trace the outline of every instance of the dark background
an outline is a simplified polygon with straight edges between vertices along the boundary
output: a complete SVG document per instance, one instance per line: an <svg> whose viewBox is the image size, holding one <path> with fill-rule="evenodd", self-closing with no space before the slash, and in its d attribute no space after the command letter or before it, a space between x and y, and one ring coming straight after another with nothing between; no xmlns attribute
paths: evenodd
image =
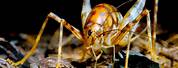
<svg viewBox="0 0 178 68"><path fill-rule="evenodd" d="M54 13L68 21L68 22L81 30L81 22L80 15L82 7L82 4L83 0L5 0L1 0L0 5L0 33L9 33L14 32L18 33L21 32L26 33L30 33L34 34L38 32L42 24L42 23L49 12L54 12ZM177 32L178 30L177 26L178 28L177 17L177 8L175 0L160 0L159 3L158 23L166 30L168 29L169 32ZM100 3L108 3L113 5L116 7L123 3L124 2L128 1L126 0L91 0L91 3L92 7ZM46 30L45 31L46 33L51 32L52 32L60 25L51 19L50 22L47 26ZM127 10L133 5L134 1L133 3L131 2L119 8L119 9L122 13L124 15ZM146 4L146 8L150 10L151 10L151 15L153 11L153 1L155 0L147 0Z"/></svg>

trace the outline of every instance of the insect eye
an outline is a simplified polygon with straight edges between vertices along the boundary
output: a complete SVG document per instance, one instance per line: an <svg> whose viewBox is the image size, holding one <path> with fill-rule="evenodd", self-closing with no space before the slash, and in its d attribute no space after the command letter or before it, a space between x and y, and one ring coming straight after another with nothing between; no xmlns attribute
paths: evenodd
<svg viewBox="0 0 178 68"><path fill-rule="evenodd" d="M88 32L88 36L89 36L93 33L92 32L90 29Z"/></svg>

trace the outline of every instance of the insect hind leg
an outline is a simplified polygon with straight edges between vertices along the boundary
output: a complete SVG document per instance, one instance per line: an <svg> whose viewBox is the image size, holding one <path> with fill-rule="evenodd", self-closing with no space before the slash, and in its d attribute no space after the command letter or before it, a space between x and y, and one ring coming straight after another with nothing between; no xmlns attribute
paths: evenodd
<svg viewBox="0 0 178 68"><path fill-rule="evenodd" d="M23 64L35 51L37 47L41 37L45 28L49 18L48 15L43 23L41 28L38 34L36 39L35 40L35 44L34 42L33 46L29 52L20 60L16 62L11 63L13 64L11 65L16 66ZM9 61L11 61L10 59Z"/></svg>
<svg viewBox="0 0 178 68"><path fill-rule="evenodd" d="M13 64L11 65L17 66L23 64L35 51L37 47L41 37L43 33L47 23L50 17L51 18L55 20L59 23L63 22L62 25L63 25L75 35L75 37L76 37L81 41L83 41L83 38L81 34L80 35L80 31L68 23L63 19L62 19L55 14L51 12L47 15L47 16L45 20L42 25L42 26L38 34L34 44L33 45L33 46L29 52L19 61L11 63ZM11 61L10 59L9 61Z"/></svg>

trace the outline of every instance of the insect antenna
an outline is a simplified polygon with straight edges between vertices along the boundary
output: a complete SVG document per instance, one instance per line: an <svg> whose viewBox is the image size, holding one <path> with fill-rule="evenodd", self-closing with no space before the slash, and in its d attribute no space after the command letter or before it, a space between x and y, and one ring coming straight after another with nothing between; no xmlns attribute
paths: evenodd
<svg viewBox="0 0 178 68"><path fill-rule="evenodd" d="M134 0L129 0L116 7L117 9L124 5L133 1Z"/></svg>

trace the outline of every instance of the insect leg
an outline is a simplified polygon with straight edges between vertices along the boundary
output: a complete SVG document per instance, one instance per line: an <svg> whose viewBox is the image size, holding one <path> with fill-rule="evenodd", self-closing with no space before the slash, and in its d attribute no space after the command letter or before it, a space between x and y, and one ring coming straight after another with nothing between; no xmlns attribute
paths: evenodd
<svg viewBox="0 0 178 68"><path fill-rule="evenodd" d="M119 42L122 41L122 40L130 31L135 25L135 24L139 23L139 22L145 15L147 18L147 28L146 26L148 35L149 39L148 37L149 43L147 44L151 46L148 47L151 49L149 49L152 55L153 60L155 57L156 59L156 54L153 50L152 45L151 30L150 23L150 15L148 10L146 9L132 22L127 24L126 27L124 27L121 31L117 32L119 33L117 37L116 35L113 39L112 37L112 43L116 45L121 43Z"/></svg>
<svg viewBox="0 0 178 68"><path fill-rule="evenodd" d="M53 13L51 13L53 12L49 13L44 22L38 34L34 44L30 51L23 57L25 58L23 58L19 61L12 64L13 65L17 66L18 65L22 64L33 54L37 47L43 32L47 23L49 18L51 18L55 20L60 23L63 22L62 25L63 25L75 35L79 40L83 41L82 35L81 35L79 30L72 26L63 19L62 19Z"/></svg>
<svg viewBox="0 0 178 68"><path fill-rule="evenodd" d="M38 34L34 44L33 43L33 47L31 49L21 60L14 63L12 63L12 65L17 66L24 63L35 51L37 47L41 37L46 25L49 18L47 16L43 24L42 25L42 26Z"/></svg>
<svg viewBox="0 0 178 68"><path fill-rule="evenodd" d="M62 42L63 30L63 24L62 26L64 19L60 24L60 31L59 38L58 51L58 60L56 68L61 68L61 64L60 63L62 56Z"/></svg>
<svg viewBox="0 0 178 68"><path fill-rule="evenodd" d="M84 25L89 14L91 10L90 0L83 0L82 13L81 11L82 24L83 29L84 27Z"/></svg>
<svg viewBox="0 0 178 68"><path fill-rule="evenodd" d="M125 66L124 68L128 68L128 64L129 54L130 49L131 37L131 33L129 31L128 39L128 43L126 53Z"/></svg>
<svg viewBox="0 0 178 68"><path fill-rule="evenodd" d="M145 4L145 0L137 0L135 4L131 7L122 20L121 22L120 20L118 32L113 36L116 36L111 39L114 40L115 40L115 43L113 40L113 44L115 44L116 41L117 41L121 41L117 38L122 36L120 36L121 31L120 30L124 31L125 29L127 32L127 28L124 27L126 27L130 28L130 26L128 26L129 23L133 21L135 21L135 22L134 26L138 21L139 23L139 19L136 23L135 19L139 17L140 17L141 13L143 14L142 15L144 14L141 12L144 12L142 11ZM124 35L123 35L124 37L127 33L128 35L128 32ZM131 23L130 25L132 25ZM125 45L124 43L123 45Z"/></svg>
<svg viewBox="0 0 178 68"><path fill-rule="evenodd" d="M103 52L104 51L100 50L101 52L98 54L100 55L96 55L95 51L93 46L90 46L91 49L94 56L95 60L94 68L96 68L98 59L100 58Z"/></svg>
<svg viewBox="0 0 178 68"><path fill-rule="evenodd" d="M77 38L81 41L83 41L83 38L80 31L78 29L71 25L67 22L64 20L63 23L62 25L65 26L68 30L72 32L72 34L74 34L76 38ZM58 16L55 14L51 12L52 13L49 13L48 17L49 17L55 20L59 23L61 23L61 19L62 20L64 19L62 19Z"/></svg>
<svg viewBox="0 0 178 68"><path fill-rule="evenodd" d="M92 46L91 48L92 52L95 58L95 61L94 68L96 68L97 60L95 52Z"/></svg>
<svg viewBox="0 0 178 68"><path fill-rule="evenodd" d="M131 39L131 42L138 38L139 36L140 38L140 35L144 33L147 29L148 28L144 28L141 32Z"/></svg>
<svg viewBox="0 0 178 68"><path fill-rule="evenodd" d="M113 58L114 62L120 60L115 58L117 57L115 56L116 52L115 49L116 51L115 46L113 46Z"/></svg>
<svg viewBox="0 0 178 68"><path fill-rule="evenodd" d="M152 46L154 48L152 48L154 52L156 48L155 49L156 43L155 45L156 35L156 29L157 23L157 19L158 5L158 0L153 0L155 1L154 4L154 14L153 23L152 36ZM153 60L155 60L154 58Z"/></svg>
<svg viewBox="0 0 178 68"><path fill-rule="evenodd" d="M125 15L122 21L121 22L119 29L120 30L122 30L127 24L131 22L137 18L137 16L139 16L143 9L145 4L145 0L137 0L135 4L131 7Z"/></svg>
<svg viewBox="0 0 178 68"><path fill-rule="evenodd" d="M133 22L127 24L122 30L117 32L117 35L116 33L115 37L112 38L112 44L116 45L121 44L120 41L122 41L124 37L128 34L129 31L130 33L130 29L131 31L133 27L138 23L139 23L139 22L144 16L148 14L149 11L146 9L138 16L137 17ZM122 45L120 46L124 46L126 45Z"/></svg>
<svg viewBox="0 0 178 68"><path fill-rule="evenodd" d="M155 46L153 45L156 45L152 43L155 43L155 39L154 41L155 37L153 40L154 33L152 36L151 31L151 27L150 14L148 10L147 17L147 26L148 40L148 45L151 45L149 46L149 50L151 54L151 56L153 61L156 61L157 56L155 50ZM154 25L155 25L155 24L154 23ZM153 31L154 31L154 30L153 29Z"/></svg>

